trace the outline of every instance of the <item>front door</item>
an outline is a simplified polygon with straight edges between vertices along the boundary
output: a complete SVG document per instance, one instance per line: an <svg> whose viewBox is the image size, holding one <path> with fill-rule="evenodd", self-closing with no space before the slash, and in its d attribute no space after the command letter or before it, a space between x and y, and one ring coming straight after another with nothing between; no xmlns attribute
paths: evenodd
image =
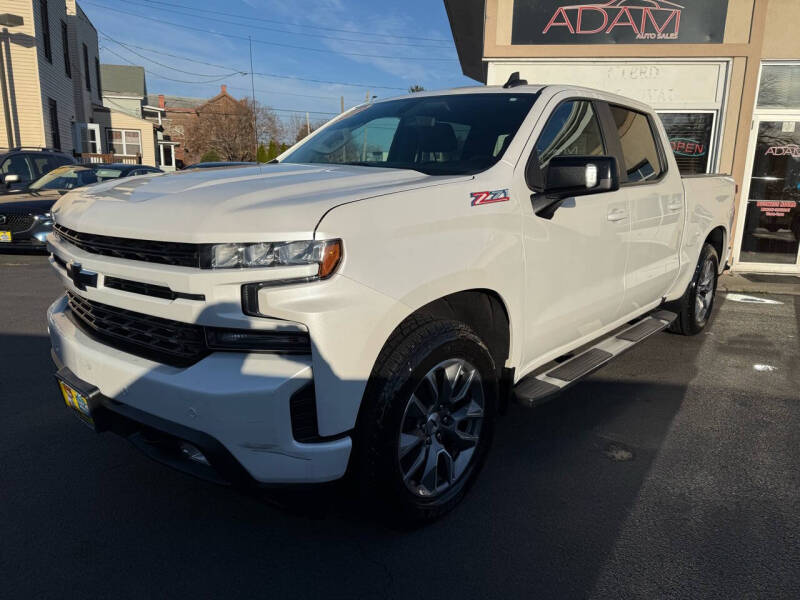
<svg viewBox="0 0 800 600"><path fill-rule="evenodd" d="M630 230L629 208L625 192L602 193L566 199L549 220L533 213L530 198L531 192L524 179L525 166L535 148L543 172L552 157L562 155L588 156L610 154L604 145L597 113L597 105L589 100L556 97L547 108L552 111L540 133L531 139L515 174L514 193L519 194L522 208L525 261L525 348L522 371L538 365L573 347L577 341L590 337L617 319L623 296L628 235Z"/></svg>
<svg viewBox="0 0 800 600"><path fill-rule="evenodd" d="M80 123L78 122L74 124L73 132L74 134L74 146L77 152L87 154L102 154L102 147L100 139L100 125L96 123Z"/></svg>
<svg viewBox="0 0 800 600"><path fill-rule="evenodd" d="M737 271L800 272L800 261L798 257L798 248L800 244L800 118L777 115L759 115L753 125L754 135L749 147L749 159L746 172L751 175L744 183L743 195L746 199L745 205L739 209L737 244Z"/></svg>

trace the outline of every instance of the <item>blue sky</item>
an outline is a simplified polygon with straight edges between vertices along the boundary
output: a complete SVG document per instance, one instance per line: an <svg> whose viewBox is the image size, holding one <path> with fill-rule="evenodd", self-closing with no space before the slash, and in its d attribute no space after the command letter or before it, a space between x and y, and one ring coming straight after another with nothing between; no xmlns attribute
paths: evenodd
<svg viewBox="0 0 800 600"><path fill-rule="evenodd" d="M261 75L255 77L256 98L287 116L289 111L318 111L317 119L339 111L340 95L344 95L346 108L364 100L367 91L380 97L395 96L415 83L431 90L476 83L462 75L442 0L408 0L385 2L362 0L232 0L225 2L206 0L84 0L79 3L99 31L102 63L143 65L147 71L148 92L209 98L218 92L222 82L235 97L250 96L250 77L239 72L250 72L247 36L253 36L253 72L335 82L360 84L321 83Z"/></svg>

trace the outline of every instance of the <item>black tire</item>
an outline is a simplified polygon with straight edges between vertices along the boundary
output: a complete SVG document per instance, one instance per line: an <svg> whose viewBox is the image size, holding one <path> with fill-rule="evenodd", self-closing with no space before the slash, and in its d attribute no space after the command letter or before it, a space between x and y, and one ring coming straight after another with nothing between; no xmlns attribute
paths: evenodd
<svg viewBox="0 0 800 600"><path fill-rule="evenodd" d="M682 298L667 307L678 312L678 316L668 330L686 336L699 334L708 323L712 313L717 285L719 259L716 249L710 244L706 243L703 247L691 281ZM711 269L712 276L709 283L703 279L707 269ZM698 308L698 296L705 299L703 310Z"/></svg>
<svg viewBox="0 0 800 600"><path fill-rule="evenodd" d="M401 527L416 526L442 516L458 504L475 480L486 458L493 434L498 394L497 369L488 348L478 336L464 323L421 315L407 318L391 337L379 356L367 387L358 422L354 455L357 464L356 475L363 494L380 519ZM412 394L422 397L422 388L427 384L426 375L451 361L461 361L481 376L470 385L463 382L463 388L477 396L482 390L483 410L477 441L468 458L465 451L462 463L467 465L460 476L440 493L435 492L424 497L423 474L420 470L419 489L412 491L414 480L404 476L404 458L400 458L402 433L410 414ZM454 474L461 448L442 457L437 451L433 489L439 477L439 458L446 462ZM427 431L420 425L421 431L414 433L424 437L420 451L432 455L431 436L441 439L442 433ZM465 426L466 420L454 425L456 413L442 418L442 423L451 422L450 428ZM427 461L423 460L422 469L427 468ZM460 387L453 384L454 394ZM463 372L459 369L455 382Z"/></svg>

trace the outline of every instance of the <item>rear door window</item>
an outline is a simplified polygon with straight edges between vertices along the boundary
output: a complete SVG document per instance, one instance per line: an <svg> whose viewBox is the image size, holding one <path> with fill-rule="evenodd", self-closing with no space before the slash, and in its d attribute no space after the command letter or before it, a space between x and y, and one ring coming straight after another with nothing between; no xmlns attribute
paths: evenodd
<svg viewBox="0 0 800 600"><path fill-rule="evenodd" d="M73 164L73 161L67 156L54 154L49 157L50 163L50 170L65 165L69 164Z"/></svg>
<svg viewBox="0 0 800 600"><path fill-rule="evenodd" d="M29 156L34 168L34 177L38 178L52 170L51 164L48 156L37 155Z"/></svg>
<svg viewBox="0 0 800 600"><path fill-rule="evenodd" d="M654 132L649 119L646 114L619 106L610 105L611 111L619 138L623 157L624 168L627 174L627 182L632 183L644 182L658 179L663 172L658 143L654 136Z"/></svg>

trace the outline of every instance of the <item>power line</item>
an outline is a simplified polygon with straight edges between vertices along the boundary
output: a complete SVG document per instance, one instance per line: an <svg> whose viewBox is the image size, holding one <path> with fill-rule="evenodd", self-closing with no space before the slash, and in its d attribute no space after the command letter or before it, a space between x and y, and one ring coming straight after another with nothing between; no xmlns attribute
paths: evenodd
<svg viewBox="0 0 800 600"><path fill-rule="evenodd" d="M197 12L206 12L212 14L220 15L249 20L248 24L215 17L215 22L224 23L236 26L294 35L307 35L303 32L298 32L252 24L252 20L261 20L249 17L232 15L218 11L214 11L197 8L190 8L190 12L169 8L159 7L158 10L172 13L180 15L198 17ZM417 42L400 42L373 40L346 38L335 36L319 34L315 34L317 38L349 42L396 46L403 46L423 48L428 48L451 49L451 46L435 45L422 45ZM145 8L153 8L145 4L138 3L132 0L125 0L125 5L132 5L141 6ZM180 5L168 4L169 7L182 6ZM372 33L371 35L381 35Z"/></svg>
<svg viewBox="0 0 800 600"><path fill-rule="evenodd" d="M99 32L106 38L113 42L118 44L135 55L161 66L187 74L192 75L206 77L214 77L215 79L208 81L187 81L165 78L171 81L178 81L184 83L192 83L201 85L212 84L220 80L216 74L204 74L185 71L163 64L132 50L125 44L114 39L102 32ZM276 90L257 89L256 91L266 94L278 94L318 99L335 100L339 97L331 96L305 94ZM101 46L101 48L106 50L130 64L134 63L106 46ZM248 72L241 72L237 71L220 77L224 78L237 75L244 76L251 74ZM165 79L158 74L146 69L146 72L151 74L156 78ZM245 88L235 86L228 86L232 89L245 89Z"/></svg>
<svg viewBox="0 0 800 600"><path fill-rule="evenodd" d="M287 75L262 72L254 72L255 76L303 81L331 85L336 85L374 89L381 89L407 91L404 87L383 86L379 85L362 83L354 83L337 81L313 79ZM232 69L231 65L221 65L183 56L165 52L164 51L132 44L125 42L124 46L138 49L160 55L217 68ZM119 44L123 44L122 43L101 32L106 37Z"/></svg>
<svg viewBox="0 0 800 600"><path fill-rule="evenodd" d="M149 3L190 9L195 11L259 21L264 22L284 25L292 27L301 27L309 29L316 29L343 33L347 33L403 39L452 43L452 40L444 38L434 38L388 34L381 34L350 29L342 29L306 24L296 24L284 21L275 20L259 17L240 15L234 15L226 12L216 11L208 9L201 9L190 6L156 0L143 0Z"/></svg>
<svg viewBox="0 0 800 600"><path fill-rule="evenodd" d="M178 79L165 76L145 69L145 72L156 75L161 79L188 84L205 84L218 82L235 75L240 75L239 72L230 73L219 76L214 75L210 75L206 77L214 77L213 79L209 79L206 81L191 81ZM106 46L100 47L111 53L130 64L136 66L132 61Z"/></svg>
<svg viewBox="0 0 800 600"><path fill-rule="evenodd" d="M332 115L340 114L338 112L316 111L308 111L292 109L273 108L268 106L269 110L280 112L286 112L299 114L303 114L307 112L311 114ZM171 81L178 81L184 83L189 83L201 85L207 85L215 82L216 81L196 82L182 81L164 77L145 68L144 70L148 75L152 75L156 79L165 79ZM107 47L101 47L124 60L130 64L135 64L128 59ZM214 112L212 114L226 116L241 116L240 114L234 113L224 113Z"/></svg>
<svg viewBox="0 0 800 600"><path fill-rule="evenodd" d="M182 73L188 75L206 77L217 76L211 74L199 73L183 70L160 62L141 54L130 48L125 44L116 40L110 36L102 32L100 32L104 37L124 48L129 52L139 57L149 61L159 66ZM229 74L232 75L237 74L244 75L248 73L245 71L235 71Z"/></svg>
<svg viewBox="0 0 800 600"><path fill-rule="evenodd" d="M340 51L335 51L325 48L314 48L274 42L270 42L265 40L253 39L253 42L265 45L330 54L332 53L341 55L392 60L451 62L458 60L454 58L430 57L414 57L381 55ZM133 16L142 19L156 22L161 24L218 36L247 41L248 37L235 34L219 32L164 20L159 18L149 17L136 13L115 8L89 0L83 0L83 4L90 4L110 11Z"/></svg>

